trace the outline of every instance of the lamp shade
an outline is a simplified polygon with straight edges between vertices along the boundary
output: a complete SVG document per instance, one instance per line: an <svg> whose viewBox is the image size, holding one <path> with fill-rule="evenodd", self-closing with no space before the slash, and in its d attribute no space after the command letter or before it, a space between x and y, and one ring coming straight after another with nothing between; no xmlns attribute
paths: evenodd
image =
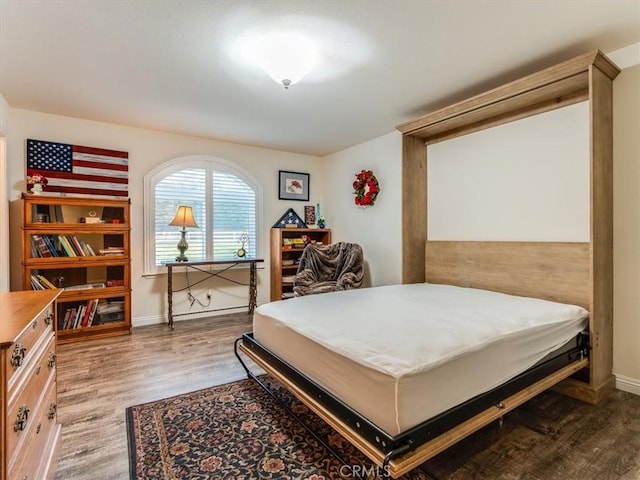
<svg viewBox="0 0 640 480"><path fill-rule="evenodd" d="M287 87L298 82L311 71L315 64L317 55L315 45L308 39L302 35L283 33L273 33L262 38L257 46L257 54L258 62L273 80Z"/></svg>
<svg viewBox="0 0 640 480"><path fill-rule="evenodd" d="M191 206L180 205L174 218L169 225L171 226L188 227L194 227L199 228L194 218L192 208Z"/></svg>

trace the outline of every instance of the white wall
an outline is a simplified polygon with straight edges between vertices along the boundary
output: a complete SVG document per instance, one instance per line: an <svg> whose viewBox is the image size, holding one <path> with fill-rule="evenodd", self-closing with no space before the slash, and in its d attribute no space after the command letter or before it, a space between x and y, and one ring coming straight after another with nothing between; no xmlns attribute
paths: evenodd
<svg viewBox="0 0 640 480"><path fill-rule="evenodd" d="M10 270L9 263L9 219L7 195L7 189L8 185L7 174L6 147L9 125L9 116L10 110L9 106L2 95L0 95L0 292L5 292L9 290L9 274Z"/></svg>
<svg viewBox="0 0 640 480"><path fill-rule="evenodd" d="M633 392L640 395L640 66L637 61L635 66L624 69L614 82L613 86L614 98L614 361L613 370L616 375L618 388Z"/></svg>
<svg viewBox="0 0 640 480"><path fill-rule="evenodd" d="M196 154L208 155L234 162L249 172L262 183L264 196L262 256L265 260L265 268L258 273L258 303L264 303L270 298L269 267L269 228L291 206L303 218L303 202L278 200L278 169L310 173L310 204L323 203L321 169L317 157L296 154L200 138L191 137L17 109L12 109L11 141L8 145L8 177L9 185L8 198L12 200L11 231L12 251L20 252L19 215L15 206L25 186L25 139L31 138L125 151L129 151L129 187L131 202L132 290L132 315L134 325L164 321L166 312L166 276L143 278L143 177L150 170L162 163L181 156ZM13 290L20 289L21 268L19 255L13 255L11 261L11 285ZM215 285L225 290L224 302L228 295L246 301L247 288L230 286L221 282ZM186 294L177 299L176 311L186 304ZM218 303L214 292L215 307L230 306ZM236 300L232 305L243 305ZM203 291L209 285L205 281Z"/></svg>
<svg viewBox="0 0 640 480"><path fill-rule="evenodd" d="M325 201L321 208L328 227L333 229L332 238L336 241L341 240L362 244L366 265L365 276L366 286L374 286L401 283L401 244L402 240L401 211L401 135L398 131L382 136L323 158L324 193ZM380 192L374 206L360 207L355 205L352 184L355 179L355 174L363 170L372 170L380 184Z"/></svg>
<svg viewBox="0 0 640 480"><path fill-rule="evenodd" d="M590 238L589 127L589 112L587 101L574 105L537 115L428 146L428 224L427 231L429 240L488 241L533 241L588 242Z"/></svg>

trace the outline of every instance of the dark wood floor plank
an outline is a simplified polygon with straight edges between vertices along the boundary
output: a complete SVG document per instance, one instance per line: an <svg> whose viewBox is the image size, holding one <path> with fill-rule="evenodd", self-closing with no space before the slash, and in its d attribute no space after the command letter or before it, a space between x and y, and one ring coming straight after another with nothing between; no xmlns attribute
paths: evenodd
<svg viewBox="0 0 640 480"><path fill-rule="evenodd" d="M637 428L640 416L640 397L620 391L616 391L599 406L589 405L553 392L545 392L504 417L503 429L490 426L471 436L428 462L425 468L439 479L598 480L638 480L640 476L640 435Z"/></svg>

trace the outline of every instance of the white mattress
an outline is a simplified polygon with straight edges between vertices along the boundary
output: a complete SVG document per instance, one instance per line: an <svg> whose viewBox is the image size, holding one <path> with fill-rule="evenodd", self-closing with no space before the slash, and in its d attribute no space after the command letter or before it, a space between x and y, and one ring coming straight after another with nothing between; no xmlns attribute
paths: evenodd
<svg viewBox="0 0 640 480"><path fill-rule="evenodd" d="M529 368L549 353L563 345L586 327L588 312L581 307L475 289L433 284L413 284L378 287L299 297L260 305L254 313L253 334L262 344L332 393L390 435L398 434L460 403L501 384Z"/></svg>

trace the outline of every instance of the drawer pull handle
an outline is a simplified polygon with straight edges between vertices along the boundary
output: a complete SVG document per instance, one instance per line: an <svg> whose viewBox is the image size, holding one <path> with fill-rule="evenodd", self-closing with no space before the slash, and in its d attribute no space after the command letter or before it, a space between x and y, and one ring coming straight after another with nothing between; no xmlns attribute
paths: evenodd
<svg viewBox="0 0 640 480"><path fill-rule="evenodd" d="M19 343L16 343L10 361L12 366L17 367L21 366L25 356L26 350L27 350L25 346Z"/></svg>
<svg viewBox="0 0 640 480"><path fill-rule="evenodd" d="M53 312L48 312L45 318L44 317L44 321L46 325L50 325L52 323L53 317L54 316Z"/></svg>
<svg viewBox="0 0 640 480"><path fill-rule="evenodd" d="M55 365L56 358L56 354L54 352L50 352L48 359L48 366L49 368L53 368Z"/></svg>
<svg viewBox="0 0 640 480"><path fill-rule="evenodd" d="M57 404L54 402L52 402L49 407L48 415L47 415L49 420L53 420L55 418L57 411Z"/></svg>
<svg viewBox="0 0 640 480"><path fill-rule="evenodd" d="M28 419L28 416L30 411L27 406L28 405L24 405L19 408L18 412L14 426L14 432L22 431L26 428L26 424Z"/></svg>
<svg viewBox="0 0 640 480"><path fill-rule="evenodd" d="M36 434L39 434L41 429L41 423L39 423L36 428Z"/></svg>
<svg viewBox="0 0 640 480"><path fill-rule="evenodd" d="M40 365L39 365L36 370L35 374L38 375L39 375L39 374L41 370L41 369Z"/></svg>
<svg viewBox="0 0 640 480"><path fill-rule="evenodd" d="M37 328L38 320L39 319L35 319L32 323L32 328L35 329Z"/></svg>

